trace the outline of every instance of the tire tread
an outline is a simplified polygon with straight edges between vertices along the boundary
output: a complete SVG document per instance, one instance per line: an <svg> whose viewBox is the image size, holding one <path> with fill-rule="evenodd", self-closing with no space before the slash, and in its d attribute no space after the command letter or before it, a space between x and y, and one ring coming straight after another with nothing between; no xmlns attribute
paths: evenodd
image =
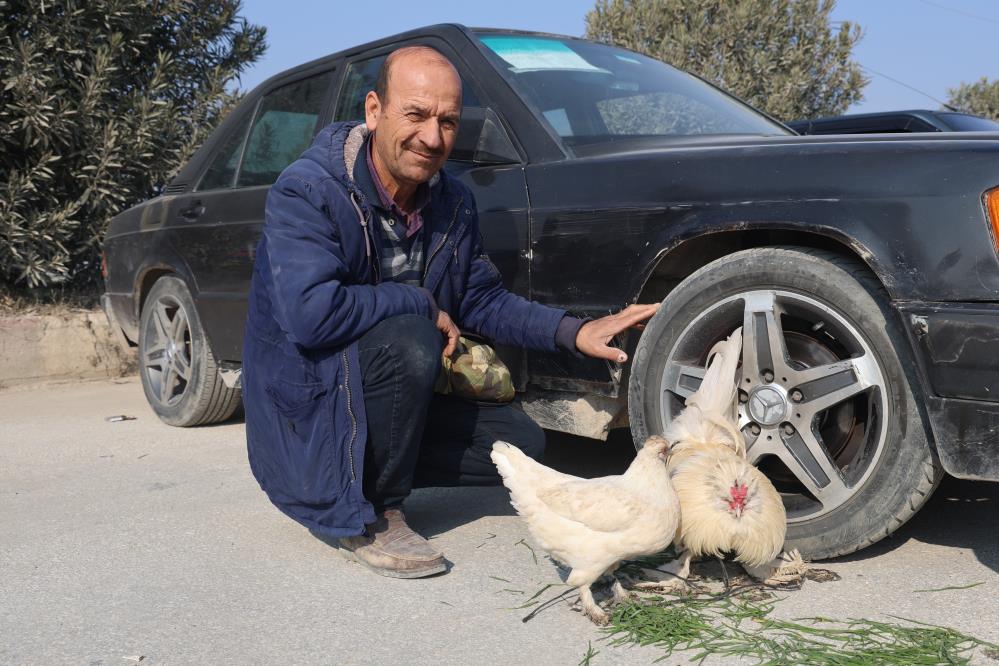
<svg viewBox="0 0 999 666"><path fill-rule="evenodd" d="M867 547L891 535L915 515L930 497L942 479L943 475L942 469L936 461L932 451L928 451L927 456L921 461L923 473L918 485L913 488L904 502L901 510L892 514L883 534L879 532L865 540L862 544L838 550L829 557L844 556ZM765 249L786 249L800 252L805 251L810 255L838 266L867 288L870 293L880 296L879 303L885 303L889 297L886 289L866 265L858 259L827 250L789 246Z"/></svg>

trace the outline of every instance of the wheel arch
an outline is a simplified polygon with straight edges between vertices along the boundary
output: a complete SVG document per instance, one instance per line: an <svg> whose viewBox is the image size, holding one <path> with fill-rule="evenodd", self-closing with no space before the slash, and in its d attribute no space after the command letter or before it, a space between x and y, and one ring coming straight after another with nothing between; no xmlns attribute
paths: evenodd
<svg viewBox="0 0 999 666"><path fill-rule="evenodd" d="M200 320L201 313L197 311L198 306L197 293L197 284L187 271L179 269L176 265L163 262L151 264L137 273L134 291L135 304L136 338L134 342L138 343L139 331L139 323L142 313L142 309L151 290L158 280L164 277L174 277L182 281L188 289L197 314ZM205 336L209 351L217 361L219 357L214 342L208 332L204 331Z"/></svg>
<svg viewBox="0 0 999 666"><path fill-rule="evenodd" d="M150 262L136 273L133 290L134 303L133 314L137 326L146 300L150 291L159 279L166 276L176 277L184 282L193 297L197 292L197 286L182 262L161 261Z"/></svg>
<svg viewBox="0 0 999 666"><path fill-rule="evenodd" d="M748 228L708 229L662 248L649 263L640 282L636 302L661 301L682 281L707 263L741 250L762 247L792 246L825 250L862 262L889 294L893 295L891 276L864 244L839 232L821 231L776 225Z"/></svg>
<svg viewBox="0 0 999 666"><path fill-rule="evenodd" d="M765 247L796 247L825 250L861 263L892 299L893 283L883 264L876 261L872 252L863 244L840 233L821 233L798 228L772 227L768 228L721 230L710 230L683 240L659 252L646 274L635 302L639 303L661 301L683 280L704 265L740 250ZM931 424L933 420L927 409L926 397L930 392L928 380L920 367L911 343L907 338L893 341L896 354L903 360L913 393L917 398L917 406L927 438L934 452L938 452L939 445ZM897 324L904 328L904 321L896 319Z"/></svg>

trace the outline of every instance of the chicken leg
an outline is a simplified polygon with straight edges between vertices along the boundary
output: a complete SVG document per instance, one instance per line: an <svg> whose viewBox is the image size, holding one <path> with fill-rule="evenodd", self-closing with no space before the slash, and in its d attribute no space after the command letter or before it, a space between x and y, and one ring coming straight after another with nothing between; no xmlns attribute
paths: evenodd
<svg viewBox="0 0 999 666"><path fill-rule="evenodd" d="M769 563L755 567L743 564L743 567L750 576L769 585L784 585L800 581L804 577L807 567L798 550L784 551Z"/></svg>
<svg viewBox="0 0 999 666"><path fill-rule="evenodd" d="M690 567L693 554L691 550L684 550L677 558L670 562L661 565L653 569L643 567L643 571L650 581L637 584L636 587L643 589L654 589L665 592L682 591L686 586L686 581L690 573Z"/></svg>
<svg viewBox="0 0 999 666"><path fill-rule="evenodd" d="M611 589L613 596L613 604L616 605L628 602L632 600L631 594L626 590L624 588L619 580L615 577L613 581Z"/></svg>
<svg viewBox="0 0 999 666"><path fill-rule="evenodd" d="M609 623L610 617L596 602L593 596L589 583L578 587L579 596L584 614L588 617L596 624L600 626L605 626Z"/></svg>

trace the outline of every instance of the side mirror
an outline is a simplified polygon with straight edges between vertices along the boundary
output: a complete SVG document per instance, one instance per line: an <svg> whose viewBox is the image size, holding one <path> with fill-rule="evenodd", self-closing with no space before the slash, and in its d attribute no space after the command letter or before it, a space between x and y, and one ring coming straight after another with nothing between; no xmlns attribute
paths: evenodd
<svg viewBox="0 0 999 666"><path fill-rule="evenodd" d="M466 107L463 111L458 134L450 159L458 161L480 164L506 164L520 162L520 157L495 113L492 109L481 107Z"/></svg>

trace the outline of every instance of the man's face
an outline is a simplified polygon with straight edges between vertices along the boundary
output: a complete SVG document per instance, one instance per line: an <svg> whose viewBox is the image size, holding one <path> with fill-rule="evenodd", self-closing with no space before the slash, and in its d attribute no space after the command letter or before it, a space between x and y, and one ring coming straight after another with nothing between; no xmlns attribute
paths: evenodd
<svg viewBox="0 0 999 666"><path fill-rule="evenodd" d="M393 63L385 100L380 100L372 90L366 98L366 123L369 130L375 131L373 147L381 164L400 186L414 186L427 181L441 168L451 152L457 133L461 107L461 80L452 67L437 60L416 55L404 57Z"/></svg>

